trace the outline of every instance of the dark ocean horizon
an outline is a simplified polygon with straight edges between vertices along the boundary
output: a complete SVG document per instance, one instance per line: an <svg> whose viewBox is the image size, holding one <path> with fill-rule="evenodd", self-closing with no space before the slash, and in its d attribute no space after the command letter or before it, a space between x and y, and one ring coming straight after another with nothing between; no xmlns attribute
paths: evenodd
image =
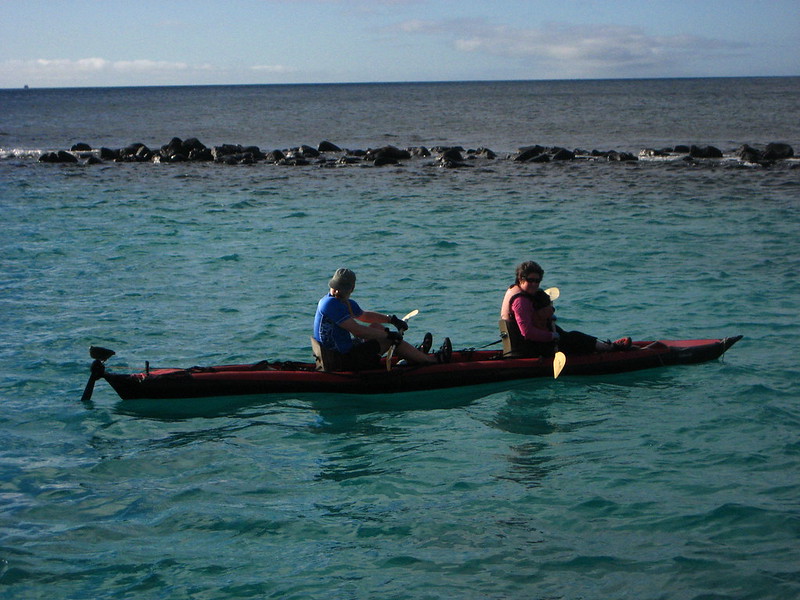
<svg viewBox="0 0 800 600"><path fill-rule="evenodd" d="M0 117L0 149L5 152L67 149L78 140L96 146L125 146L133 142L160 145L175 137L196 137L208 145L228 143L285 148L328 140L343 147L375 147L390 141L400 145L461 145L509 152L533 144L611 149L637 152L643 148L685 144L710 144L727 149L731 144L781 142L800 147L800 128L796 123L798 77L755 78L578 80L468 82L372 83L206 86L174 86L0 90L0 106L7 108ZM127 116L123 122L115 121L120 109Z"/></svg>

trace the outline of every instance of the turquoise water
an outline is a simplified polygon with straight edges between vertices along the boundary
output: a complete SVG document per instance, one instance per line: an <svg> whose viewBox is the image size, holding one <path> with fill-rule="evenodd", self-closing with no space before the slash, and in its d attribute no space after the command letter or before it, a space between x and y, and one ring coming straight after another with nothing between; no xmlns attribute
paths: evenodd
<svg viewBox="0 0 800 600"><path fill-rule="evenodd" d="M92 167L43 165L21 155L1 160L0 317L0 431L0 589L7 598L514 598L800 598L800 554L798 362L792 348L800 328L799 171L792 162L766 170L730 162L695 165L677 162L527 164L480 160L470 169L444 170L416 164L389 168L293 169L266 166L107 164ZM408 335L414 340L428 330L462 348L496 341L499 302L519 260L536 259L546 270L544 286L559 286L558 314L563 325L603 337L682 338L746 336L719 362L622 375L526 382L393 396L324 396L216 399L170 403L122 402L100 381L89 405L78 401L88 375L90 343L115 349L111 369L209 364L270 359L307 359L314 307L335 267L348 266L359 274L356 297L364 307L400 314L419 308ZM666 122L648 131L652 138L670 136ZM776 140L732 138L738 144Z"/></svg>

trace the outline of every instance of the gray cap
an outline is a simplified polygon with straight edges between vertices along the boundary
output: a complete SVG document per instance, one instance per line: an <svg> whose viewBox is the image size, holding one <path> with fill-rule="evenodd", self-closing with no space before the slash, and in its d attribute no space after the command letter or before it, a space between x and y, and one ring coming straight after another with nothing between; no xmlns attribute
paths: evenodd
<svg viewBox="0 0 800 600"><path fill-rule="evenodd" d="M334 289L346 291L354 289L356 281L356 275L351 269L341 268L336 270L333 276L329 282L329 288Z"/></svg>

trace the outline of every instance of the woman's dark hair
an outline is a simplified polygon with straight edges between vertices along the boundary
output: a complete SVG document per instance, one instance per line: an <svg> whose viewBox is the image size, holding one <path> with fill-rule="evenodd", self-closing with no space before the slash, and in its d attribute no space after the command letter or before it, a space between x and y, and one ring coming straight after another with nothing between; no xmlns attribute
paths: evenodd
<svg viewBox="0 0 800 600"><path fill-rule="evenodd" d="M540 265L533 261L527 261L518 265L516 269L516 277L515 284L517 284L527 277L532 273L537 273L543 279L544 271Z"/></svg>

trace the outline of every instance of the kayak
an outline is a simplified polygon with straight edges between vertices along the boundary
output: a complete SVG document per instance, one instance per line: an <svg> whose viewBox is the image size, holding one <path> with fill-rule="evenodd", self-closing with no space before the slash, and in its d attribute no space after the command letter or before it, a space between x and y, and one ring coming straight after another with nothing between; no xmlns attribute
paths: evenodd
<svg viewBox="0 0 800 600"><path fill-rule="evenodd" d="M104 363L115 352L94 346L89 352L94 360L84 398L90 399L95 380L104 379L123 400L144 399L168 399L297 393L385 394L466 386L532 378L553 377L553 357L519 358L504 358L501 350L478 350L470 349L453 351L450 362L444 364L410 365L396 361L373 370L334 372L319 371L315 362L297 362L293 361L183 368L150 368L148 362L144 372L126 374L107 371ZM635 341L629 350L568 356L561 376L605 375L660 367L701 363L718 359L743 336L719 339Z"/></svg>

